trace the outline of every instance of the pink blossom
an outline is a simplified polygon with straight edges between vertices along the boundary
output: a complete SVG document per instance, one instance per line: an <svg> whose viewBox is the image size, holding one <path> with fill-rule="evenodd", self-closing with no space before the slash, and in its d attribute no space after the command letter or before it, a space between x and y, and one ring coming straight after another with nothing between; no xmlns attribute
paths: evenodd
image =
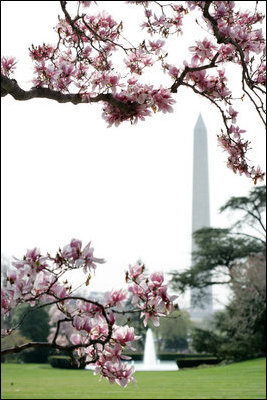
<svg viewBox="0 0 267 400"><path fill-rule="evenodd" d="M134 283L134 284L129 286L128 290L133 294L132 300L132 304L135 305L139 302L139 300L145 301L147 297L146 295L147 287L146 283L144 283L143 280L141 284L138 284Z"/></svg>
<svg viewBox="0 0 267 400"><path fill-rule="evenodd" d="M14 271L8 271L7 274L7 281L9 281L11 285L15 283L17 278L17 273Z"/></svg>
<svg viewBox="0 0 267 400"><path fill-rule="evenodd" d="M150 282L149 287L153 289L153 288L157 288L161 286L163 282L164 278L162 273L156 272L155 272L150 275L151 284Z"/></svg>
<svg viewBox="0 0 267 400"><path fill-rule="evenodd" d="M157 106L158 110L163 112L164 113L169 112L173 112L172 104L176 103L175 102L175 100L173 99L171 94L169 90L162 87L158 90L154 90L152 93L152 95L155 105Z"/></svg>
<svg viewBox="0 0 267 400"><path fill-rule="evenodd" d="M18 269L23 268L28 265L33 271L38 272L47 267L47 257L42 256L39 249L35 248L31 250L28 250L26 254L23 258L23 260L19 260L15 258L14 257L15 261L11 262L14 267Z"/></svg>
<svg viewBox="0 0 267 400"><path fill-rule="evenodd" d="M42 46L34 46L33 44L31 49L29 49L31 58L36 61L43 61L48 59L51 57L54 50L54 49L52 46L43 44Z"/></svg>
<svg viewBox="0 0 267 400"><path fill-rule="evenodd" d="M113 290L110 292L106 292L104 298L104 299L106 306L112 307L115 306L121 308L122 306L122 302L127 299L128 296L125 290L121 289L119 290Z"/></svg>
<svg viewBox="0 0 267 400"><path fill-rule="evenodd" d="M94 340L102 338L108 335L108 327L102 320L102 323L94 326L91 331L91 338Z"/></svg>
<svg viewBox="0 0 267 400"><path fill-rule="evenodd" d="M126 346L127 344L129 348L132 348L131 344L128 342L131 342L139 339L141 337L139 336L135 336L134 332L134 328L127 325L124 326L116 327L115 331L114 329L113 338L122 346Z"/></svg>
<svg viewBox="0 0 267 400"><path fill-rule="evenodd" d="M179 71L175 66L171 66L168 68L168 72L171 77L175 79L177 78Z"/></svg>
<svg viewBox="0 0 267 400"><path fill-rule="evenodd" d="M77 303L77 308L91 317L94 317L98 315L102 315L102 311L100 307L97 305L89 302L78 300Z"/></svg>
<svg viewBox="0 0 267 400"><path fill-rule="evenodd" d="M74 75L74 67L73 65L66 62L63 62L61 65L61 70L63 75L64 73L64 77L67 78L73 75Z"/></svg>
<svg viewBox="0 0 267 400"><path fill-rule="evenodd" d="M95 269L96 267L96 263L102 264L105 263L105 260L101 258L97 258L93 256L94 250L93 246L92 248L91 246L91 242L89 242L84 248L79 258L76 262L76 265L79 266L83 265L83 269L84 273L87 273L88 269Z"/></svg>
<svg viewBox="0 0 267 400"><path fill-rule="evenodd" d="M148 19L149 18L152 16L152 11L148 9L145 9L145 15Z"/></svg>
<svg viewBox="0 0 267 400"><path fill-rule="evenodd" d="M166 311L166 307L164 301L159 297L152 297L147 303L147 307L145 308L147 309L142 312L140 318L144 317L144 326L147 326L148 320L152 319L154 326L159 326L159 317L165 315L164 312Z"/></svg>
<svg viewBox="0 0 267 400"><path fill-rule="evenodd" d="M56 296L57 297L61 299L61 298L65 298L67 296L67 292L65 287L62 285L58 283L55 284L51 287L50 292Z"/></svg>
<svg viewBox="0 0 267 400"><path fill-rule="evenodd" d="M72 239L69 245L64 246L62 253L62 256L72 261L74 261L78 259L81 253L82 242L81 241L76 239Z"/></svg>
<svg viewBox="0 0 267 400"><path fill-rule="evenodd" d="M14 57L2 57L1 60L1 73L6 76L9 77L11 73L13 73L15 69L16 62Z"/></svg>
<svg viewBox="0 0 267 400"><path fill-rule="evenodd" d="M78 1L78 3L82 5L82 6L86 8L87 7L89 7L91 5L92 1Z"/></svg>
<svg viewBox="0 0 267 400"><path fill-rule="evenodd" d="M84 321L83 329L88 332L92 332L91 331L93 327L93 323L91 318L90 317L86 317L85 316Z"/></svg>
<svg viewBox="0 0 267 400"><path fill-rule="evenodd" d="M204 40L200 41L196 41L197 45L196 46L192 46L188 49L192 52L195 52L197 57L200 61L201 62L205 61L207 59L211 60L213 56L214 52L217 48L211 41L205 38Z"/></svg>
<svg viewBox="0 0 267 400"><path fill-rule="evenodd" d="M10 299L8 293L4 288L1 288L1 315L4 315L8 313L9 312L10 302L11 304Z"/></svg>
<svg viewBox="0 0 267 400"><path fill-rule="evenodd" d="M161 40L156 40L158 41L149 41L149 44L151 48L151 51L155 52L155 54L159 54L162 49L163 45L164 47L165 42Z"/></svg>
<svg viewBox="0 0 267 400"><path fill-rule="evenodd" d="M85 322L84 319L79 316L75 315L77 316L74 316L73 320L73 324L74 328L78 330L79 331L83 329L84 327Z"/></svg>
<svg viewBox="0 0 267 400"><path fill-rule="evenodd" d="M100 372L102 376L106 377L109 381L112 384L116 382L117 383L121 386L123 387L127 386L130 382L135 382L135 380L132 375L134 371L134 367L132 366L128 366L127 363L118 362L114 364L113 362L109 361L107 361L103 366L99 366L96 368L94 373L96 374Z"/></svg>
<svg viewBox="0 0 267 400"><path fill-rule="evenodd" d="M75 345L77 345L83 343L83 340L80 334L72 334L70 338L70 341Z"/></svg>
<svg viewBox="0 0 267 400"><path fill-rule="evenodd" d="M237 117L238 112L233 109L232 106L230 106L228 112L231 118L233 123L236 123L236 115Z"/></svg>
<svg viewBox="0 0 267 400"><path fill-rule="evenodd" d="M127 281L128 279L135 280L140 279L144 276L142 274L145 268L144 264L142 264L140 263L133 266L129 265L129 272L127 272Z"/></svg>

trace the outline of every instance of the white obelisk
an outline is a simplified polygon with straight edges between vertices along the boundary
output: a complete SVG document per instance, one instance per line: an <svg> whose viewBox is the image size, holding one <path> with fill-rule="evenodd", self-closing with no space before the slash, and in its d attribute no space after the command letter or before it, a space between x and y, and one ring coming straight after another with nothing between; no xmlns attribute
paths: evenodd
<svg viewBox="0 0 267 400"><path fill-rule="evenodd" d="M192 233L201 228L210 226L209 188L208 157L207 130L202 118L201 114L200 114L194 129L194 140L193 163L193 184L192 219ZM202 319L206 316L212 313L212 287L210 286L205 289L205 295L202 301L202 305L198 300L197 297L198 290L196 289L191 290L190 312L192 319ZM192 237L192 252L197 249Z"/></svg>

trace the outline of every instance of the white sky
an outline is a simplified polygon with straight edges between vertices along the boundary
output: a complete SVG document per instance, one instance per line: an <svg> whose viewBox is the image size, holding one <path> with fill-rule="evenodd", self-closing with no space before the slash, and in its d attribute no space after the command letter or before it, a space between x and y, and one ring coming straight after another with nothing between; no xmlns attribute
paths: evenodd
<svg viewBox="0 0 267 400"><path fill-rule="evenodd" d="M217 145L216 136L222 126L220 116L210 104L192 94L183 88L175 97L174 114L158 114L135 126L125 123L117 128L108 128L101 116L101 105L62 105L42 98L19 103L8 96L2 99L2 253L8 256L22 256L28 248L39 247L43 252L56 250L69 242L73 238L82 239L84 244L91 240L95 250L95 256L106 258L106 264L99 266L96 275L91 282L91 290L109 290L124 285L124 272L128 264L141 258L150 270L164 270L183 269L190 265L193 144L193 130L200 111L208 130L210 181L210 210L212 226L225 226L230 223L226 215L218 215L218 208L232 196L247 195L253 185L250 179L233 174L225 165L226 156ZM32 77L32 63L28 54L30 44L55 43L57 38L53 30L60 12L59 2L2 1L2 55L16 57L18 61L15 77L23 88L29 88ZM255 113L245 102L241 104L239 119L240 126L246 129L253 146L249 156L255 165L260 164L265 171L265 132ZM126 14L123 26L135 35L134 23L143 19L141 10L123 3L99 1L99 8L108 8L118 21ZM181 63L189 46L200 36L191 24L184 29L190 35L178 39L177 54ZM240 80L233 71L233 78L235 82ZM158 81L158 75L152 75L151 79ZM186 295L180 306L186 305ZM252 2L241 2L247 7Z"/></svg>

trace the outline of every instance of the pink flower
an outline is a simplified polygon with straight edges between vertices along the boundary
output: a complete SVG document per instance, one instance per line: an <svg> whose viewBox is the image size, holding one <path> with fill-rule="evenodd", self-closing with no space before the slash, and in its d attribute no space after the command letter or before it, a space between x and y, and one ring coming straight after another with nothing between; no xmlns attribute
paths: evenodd
<svg viewBox="0 0 267 400"><path fill-rule="evenodd" d="M93 1L78 1L79 5L80 4L85 8L90 6L92 2Z"/></svg>
<svg viewBox="0 0 267 400"><path fill-rule="evenodd" d="M106 292L104 298L105 305L111 307L116 306L120 308L122 307L122 302L127 299L128 296L125 290L122 289L118 290L113 290L110 292Z"/></svg>
<svg viewBox="0 0 267 400"><path fill-rule="evenodd" d="M73 65L66 62L63 62L61 65L61 70L65 77L69 77L73 75L74 73L74 67Z"/></svg>
<svg viewBox="0 0 267 400"><path fill-rule="evenodd" d="M191 51L196 53L195 56L202 62L206 60L207 59L211 59L213 56L213 51L217 49L217 47L209 40L205 38L204 40L200 41L196 41L197 45L196 46L192 46L188 49Z"/></svg>
<svg viewBox="0 0 267 400"><path fill-rule="evenodd" d="M83 329L88 332L92 332L91 331L93 327L92 319L90 317L86 317L85 319L84 317L84 324Z"/></svg>
<svg viewBox="0 0 267 400"><path fill-rule="evenodd" d="M171 66L168 68L168 72L171 77L175 79L177 78L179 71L175 66Z"/></svg>
<svg viewBox="0 0 267 400"><path fill-rule="evenodd" d="M99 365L95 370L94 374L96 374L100 372L103 376L107 378L111 384L116 383L123 387L127 386L130 382L135 382L135 380L132 375L134 372L134 367L132 366L128 366L127 363L118 362L114 364L114 363L110 361L106 361L103 365Z"/></svg>
<svg viewBox="0 0 267 400"><path fill-rule="evenodd" d="M169 112L173 112L172 104L176 103L175 102L175 101L172 97L170 90L162 87L161 88L157 90L153 90L152 95L154 102L158 109L158 110L163 112L164 113Z"/></svg>
<svg viewBox="0 0 267 400"><path fill-rule="evenodd" d="M75 345L82 344L83 342L82 338L80 334L72 334L70 337L70 341Z"/></svg>
<svg viewBox="0 0 267 400"><path fill-rule="evenodd" d="M161 40L156 40L158 41L153 42L155 41L149 41L149 44L151 48L151 51L155 52L155 54L159 54L162 49L163 45L164 47L165 42Z"/></svg>
<svg viewBox="0 0 267 400"><path fill-rule="evenodd" d="M75 315L77 316L74 316L73 320L73 324L74 328L78 330L79 331L83 329L84 327L84 321L85 323L84 319L79 316Z"/></svg>
<svg viewBox="0 0 267 400"><path fill-rule="evenodd" d="M132 300L132 304L135 305L139 302L139 300L145 301L147 297L146 295L147 287L146 283L142 282L142 284L138 284L138 285L134 283L133 285L129 286L129 293L130 291L133 295Z"/></svg>
<svg viewBox="0 0 267 400"><path fill-rule="evenodd" d="M89 46L86 46L83 50L83 57L88 58L92 50L93 49Z"/></svg>
<svg viewBox="0 0 267 400"><path fill-rule="evenodd" d="M23 260L19 260L15 258L14 257L15 261L12 262L12 265L16 267L18 269L22 269L28 266L35 272L39 272L43 269L47 267L47 257L42 256L39 249L35 248L31 250L28 250L26 254L23 258Z"/></svg>
<svg viewBox="0 0 267 400"><path fill-rule="evenodd" d="M65 298L67 295L66 288L62 285L59 283L54 284L49 291L57 297L60 298Z"/></svg>
<svg viewBox="0 0 267 400"><path fill-rule="evenodd" d="M162 273L156 272L155 272L150 275L151 284L150 282L149 287L153 289L153 288L157 288L161 286L163 282L164 278Z"/></svg>
<svg viewBox="0 0 267 400"><path fill-rule="evenodd" d="M36 61L46 60L50 58L51 57L54 50L54 49L52 46L43 44L43 46L36 46L36 48L33 44L31 49L29 49L31 58Z"/></svg>
<svg viewBox="0 0 267 400"><path fill-rule="evenodd" d="M137 278L140 279L141 279L143 275L142 274L145 268L144 264L137 264L133 266L129 265L129 272L127 274L127 279L130 279L135 281Z"/></svg>
<svg viewBox="0 0 267 400"><path fill-rule="evenodd" d="M91 338L94 340L102 338L108 335L108 329L107 325L97 325L96 327L95 325L91 332Z"/></svg>
<svg viewBox="0 0 267 400"><path fill-rule="evenodd" d="M137 83L137 79L135 78L129 78L127 81L128 84L131 85L135 85Z"/></svg>
<svg viewBox="0 0 267 400"><path fill-rule="evenodd" d="M15 283L17 278L17 273L14 271L8 271L7 274L7 281L9 281L11 285Z"/></svg>
<svg viewBox="0 0 267 400"><path fill-rule="evenodd" d="M82 265L83 265L83 269L84 273L86 273L88 269L95 269L96 267L96 263L102 264L105 263L105 260L100 258L93 257L94 249L95 248L91 247L91 242L89 242L84 248L79 258L76 262L76 264L78 267Z"/></svg>
<svg viewBox="0 0 267 400"><path fill-rule="evenodd" d="M4 315L8 313L9 312L10 302L11 304L10 297L6 289L2 288L1 289L1 315Z"/></svg>
<svg viewBox="0 0 267 400"><path fill-rule="evenodd" d="M129 348L132 348L130 344L128 343L137 340L141 337L139 336L135 336L134 332L134 328L127 325L123 326L120 326L116 328L113 334L113 338L122 346L124 346L128 345Z"/></svg>
<svg viewBox="0 0 267 400"><path fill-rule="evenodd" d="M231 118L233 123L236 123L236 115L237 117L238 112L233 109L232 106L230 106L228 112Z"/></svg>
<svg viewBox="0 0 267 400"><path fill-rule="evenodd" d="M65 258L69 259L72 261L74 261L78 259L81 253L81 249L82 243L81 241L76 239L72 239L70 244L63 247L62 256Z"/></svg>
<svg viewBox="0 0 267 400"><path fill-rule="evenodd" d="M15 68L16 62L14 57L2 57L1 60L1 73L6 76L9 77L11 73L13 73Z"/></svg>

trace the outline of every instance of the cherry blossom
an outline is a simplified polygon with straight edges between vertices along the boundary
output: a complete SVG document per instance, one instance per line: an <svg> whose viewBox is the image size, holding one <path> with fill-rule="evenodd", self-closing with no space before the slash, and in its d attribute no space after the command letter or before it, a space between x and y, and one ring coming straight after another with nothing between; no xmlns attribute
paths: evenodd
<svg viewBox="0 0 267 400"><path fill-rule="evenodd" d="M6 76L8 77L14 72L15 68L16 62L14 57L2 57L1 60L1 73Z"/></svg>
<svg viewBox="0 0 267 400"><path fill-rule="evenodd" d="M16 62L14 57L2 57L1 64L2 80L2 96L9 94L21 101L40 96L63 102L83 103L103 102L102 116L109 126L117 126L126 121L135 124L139 121L143 121L157 112L169 113L173 111L174 97L180 86L184 86L211 102L221 114L225 130L223 135L227 140L229 146L218 132L219 142L226 151L240 153L240 157L235 156L235 163L228 159L228 164L232 169L246 175L254 180L263 179L264 173L250 165L246 155L250 147L239 144L246 143L245 135L241 135L239 142L234 141L230 131L229 118L234 125L239 117L235 101L239 99L234 97L230 85L228 67L232 64L239 66L242 88L239 98L247 97L265 125L265 89L266 82L265 39L260 25L264 17L257 9L257 3L254 12L238 10L234 1L155 2L131 1L126 2L129 7L140 6L144 11L144 21L137 21L143 30L144 38L140 43L130 40L124 36L124 21L116 21L107 11L99 11L100 6L97 2L82 1L78 2L60 2L62 13L55 28L57 35L54 44L31 45L29 52L34 64L34 75L32 82L37 91L22 91L15 80L10 79L15 70ZM204 38L197 39L189 46L190 58L181 64L174 64L176 46L168 47L168 38L183 34L183 26L191 14L206 33ZM169 85L156 85L150 81L154 70L159 67L171 77Z"/></svg>
<svg viewBox="0 0 267 400"><path fill-rule="evenodd" d="M37 247L27 251L21 259L14 259L13 268L8 273L1 291L1 312L4 317L8 316L9 312L22 303L29 303L33 309L50 306L50 333L46 344L61 351L67 351L75 363L81 365L92 364L95 368L95 373L107 378L110 383L117 383L122 386L134 381L134 366L128 366L126 361L131 358L124 354L125 349L135 350L134 342L141 338L135 334L134 328L128 325L121 326L117 324L117 314L137 312L143 320L144 326L151 319L155 326L159 326L159 317L169 314L174 307L173 302L177 297L167 295L167 285L163 285L164 278L162 272L155 272L147 276L144 264L129 265L126 275L126 280L129 285L128 289L114 289L104 294L102 301L97 301L89 295L84 296L76 295L71 285L64 276L68 272L74 269L81 269L86 276L90 268L96 269L97 264L102 264L104 260L93 255L94 251L90 241L84 248L81 240L72 239L69 244L58 250L54 256L48 253L44 256ZM20 325L27 312L17 326L1 333L5 336L10 334ZM3 351L4 354L23 350L23 344L20 348L11 348ZM28 347L43 346L37 342L24 345ZM126 302L131 302L132 307L127 309ZM89 285L87 276L85 283L85 288Z"/></svg>

